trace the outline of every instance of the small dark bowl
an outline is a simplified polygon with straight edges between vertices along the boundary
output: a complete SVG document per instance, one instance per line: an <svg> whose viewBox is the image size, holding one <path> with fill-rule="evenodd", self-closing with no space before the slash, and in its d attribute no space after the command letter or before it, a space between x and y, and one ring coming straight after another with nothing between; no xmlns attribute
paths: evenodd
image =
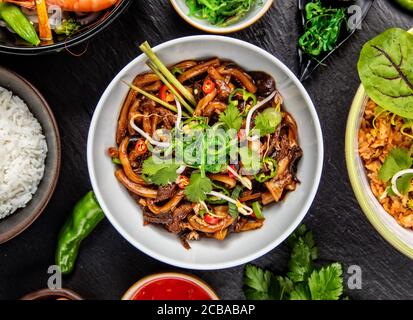
<svg viewBox="0 0 413 320"><path fill-rule="evenodd" d="M0 53L3 53L15 55L37 55L58 52L82 43L96 35L112 23L127 7L133 0L120 0L119 2L100 16L98 20L87 26L86 26L70 38L60 41L50 45L40 45L37 47L21 43L16 43L14 37L5 36L8 31L4 28L0 28Z"/></svg>
<svg viewBox="0 0 413 320"><path fill-rule="evenodd" d="M64 289L42 289L28 294L22 297L20 300L57 300L61 299L68 300L83 300L83 298L75 292L71 290L62 288Z"/></svg>
<svg viewBox="0 0 413 320"><path fill-rule="evenodd" d="M35 87L26 80L13 72L4 68L0 67L0 86L5 88L12 92L23 100L41 125L47 142L48 150L45 166L45 172L36 192L30 202L23 208L19 209L11 215L5 218L0 220L0 244L9 240L21 233L35 221L43 211L50 199L56 186L60 170L61 156L61 149L59 132L56 121L50 108L45 100Z"/></svg>

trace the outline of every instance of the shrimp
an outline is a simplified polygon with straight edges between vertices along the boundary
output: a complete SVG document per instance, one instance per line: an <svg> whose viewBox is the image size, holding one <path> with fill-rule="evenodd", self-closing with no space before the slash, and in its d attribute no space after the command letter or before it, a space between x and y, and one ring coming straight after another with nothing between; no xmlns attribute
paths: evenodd
<svg viewBox="0 0 413 320"><path fill-rule="evenodd" d="M112 6L120 0L47 0L47 5L56 5L60 7L65 11L84 12L96 12L104 10ZM35 6L35 0L3 0L4 2L8 2L16 4L27 8L31 8Z"/></svg>

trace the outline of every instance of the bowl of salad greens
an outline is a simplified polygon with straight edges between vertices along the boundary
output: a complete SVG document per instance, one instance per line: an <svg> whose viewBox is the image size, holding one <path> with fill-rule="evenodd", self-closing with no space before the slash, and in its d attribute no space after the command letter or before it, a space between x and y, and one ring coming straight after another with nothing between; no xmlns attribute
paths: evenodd
<svg viewBox="0 0 413 320"><path fill-rule="evenodd" d="M171 0L171 4L179 15L187 22L194 27L209 33L224 34L236 32L246 28L256 22L269 10L273 3L273 0Z"/></svg>
<svg viewBox="0 0 413 320"><path fill-rule="evenodd" d="M350 180L353 190L361 208L370 222L380 235L398 250L407 256L413 259L413 177L413 125L413 114L412 110L413 102L413 57L411 53L413 49L413 29L409 32L399 28L391 28L372 39L363 46L358 63L358 71L362 83L355 96L348 118L346 132L346 162Z"/></svg>

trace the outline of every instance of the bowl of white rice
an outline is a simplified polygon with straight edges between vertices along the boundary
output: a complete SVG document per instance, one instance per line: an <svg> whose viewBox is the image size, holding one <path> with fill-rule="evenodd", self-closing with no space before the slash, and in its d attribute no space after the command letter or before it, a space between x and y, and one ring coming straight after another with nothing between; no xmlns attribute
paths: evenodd
<svg viewBox="0 0 413 320"><path fill-rule="evenodd" d="M0 243L6 242L19 234L34 222L44 210L54 191L59 176L61 154L59 133L55 119L47 103L40 93L26 80L11 71L0 67L0 201Z"/></svg>

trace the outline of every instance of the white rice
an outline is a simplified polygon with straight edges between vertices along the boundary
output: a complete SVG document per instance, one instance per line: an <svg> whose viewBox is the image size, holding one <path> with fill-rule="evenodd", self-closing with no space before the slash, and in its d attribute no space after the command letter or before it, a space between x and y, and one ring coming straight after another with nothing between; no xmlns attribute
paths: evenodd
<svg viewBox="0 0 413 320"><path fill-rule="evenodd" d="M26 104L18 96L13 96L12 92L0 87L0 219L1 219L13 213L18 209L26 206L36 191L44 173L45 167L45 161L47 154L47 144L40 125L38 121L29 110Z"/></svg>

